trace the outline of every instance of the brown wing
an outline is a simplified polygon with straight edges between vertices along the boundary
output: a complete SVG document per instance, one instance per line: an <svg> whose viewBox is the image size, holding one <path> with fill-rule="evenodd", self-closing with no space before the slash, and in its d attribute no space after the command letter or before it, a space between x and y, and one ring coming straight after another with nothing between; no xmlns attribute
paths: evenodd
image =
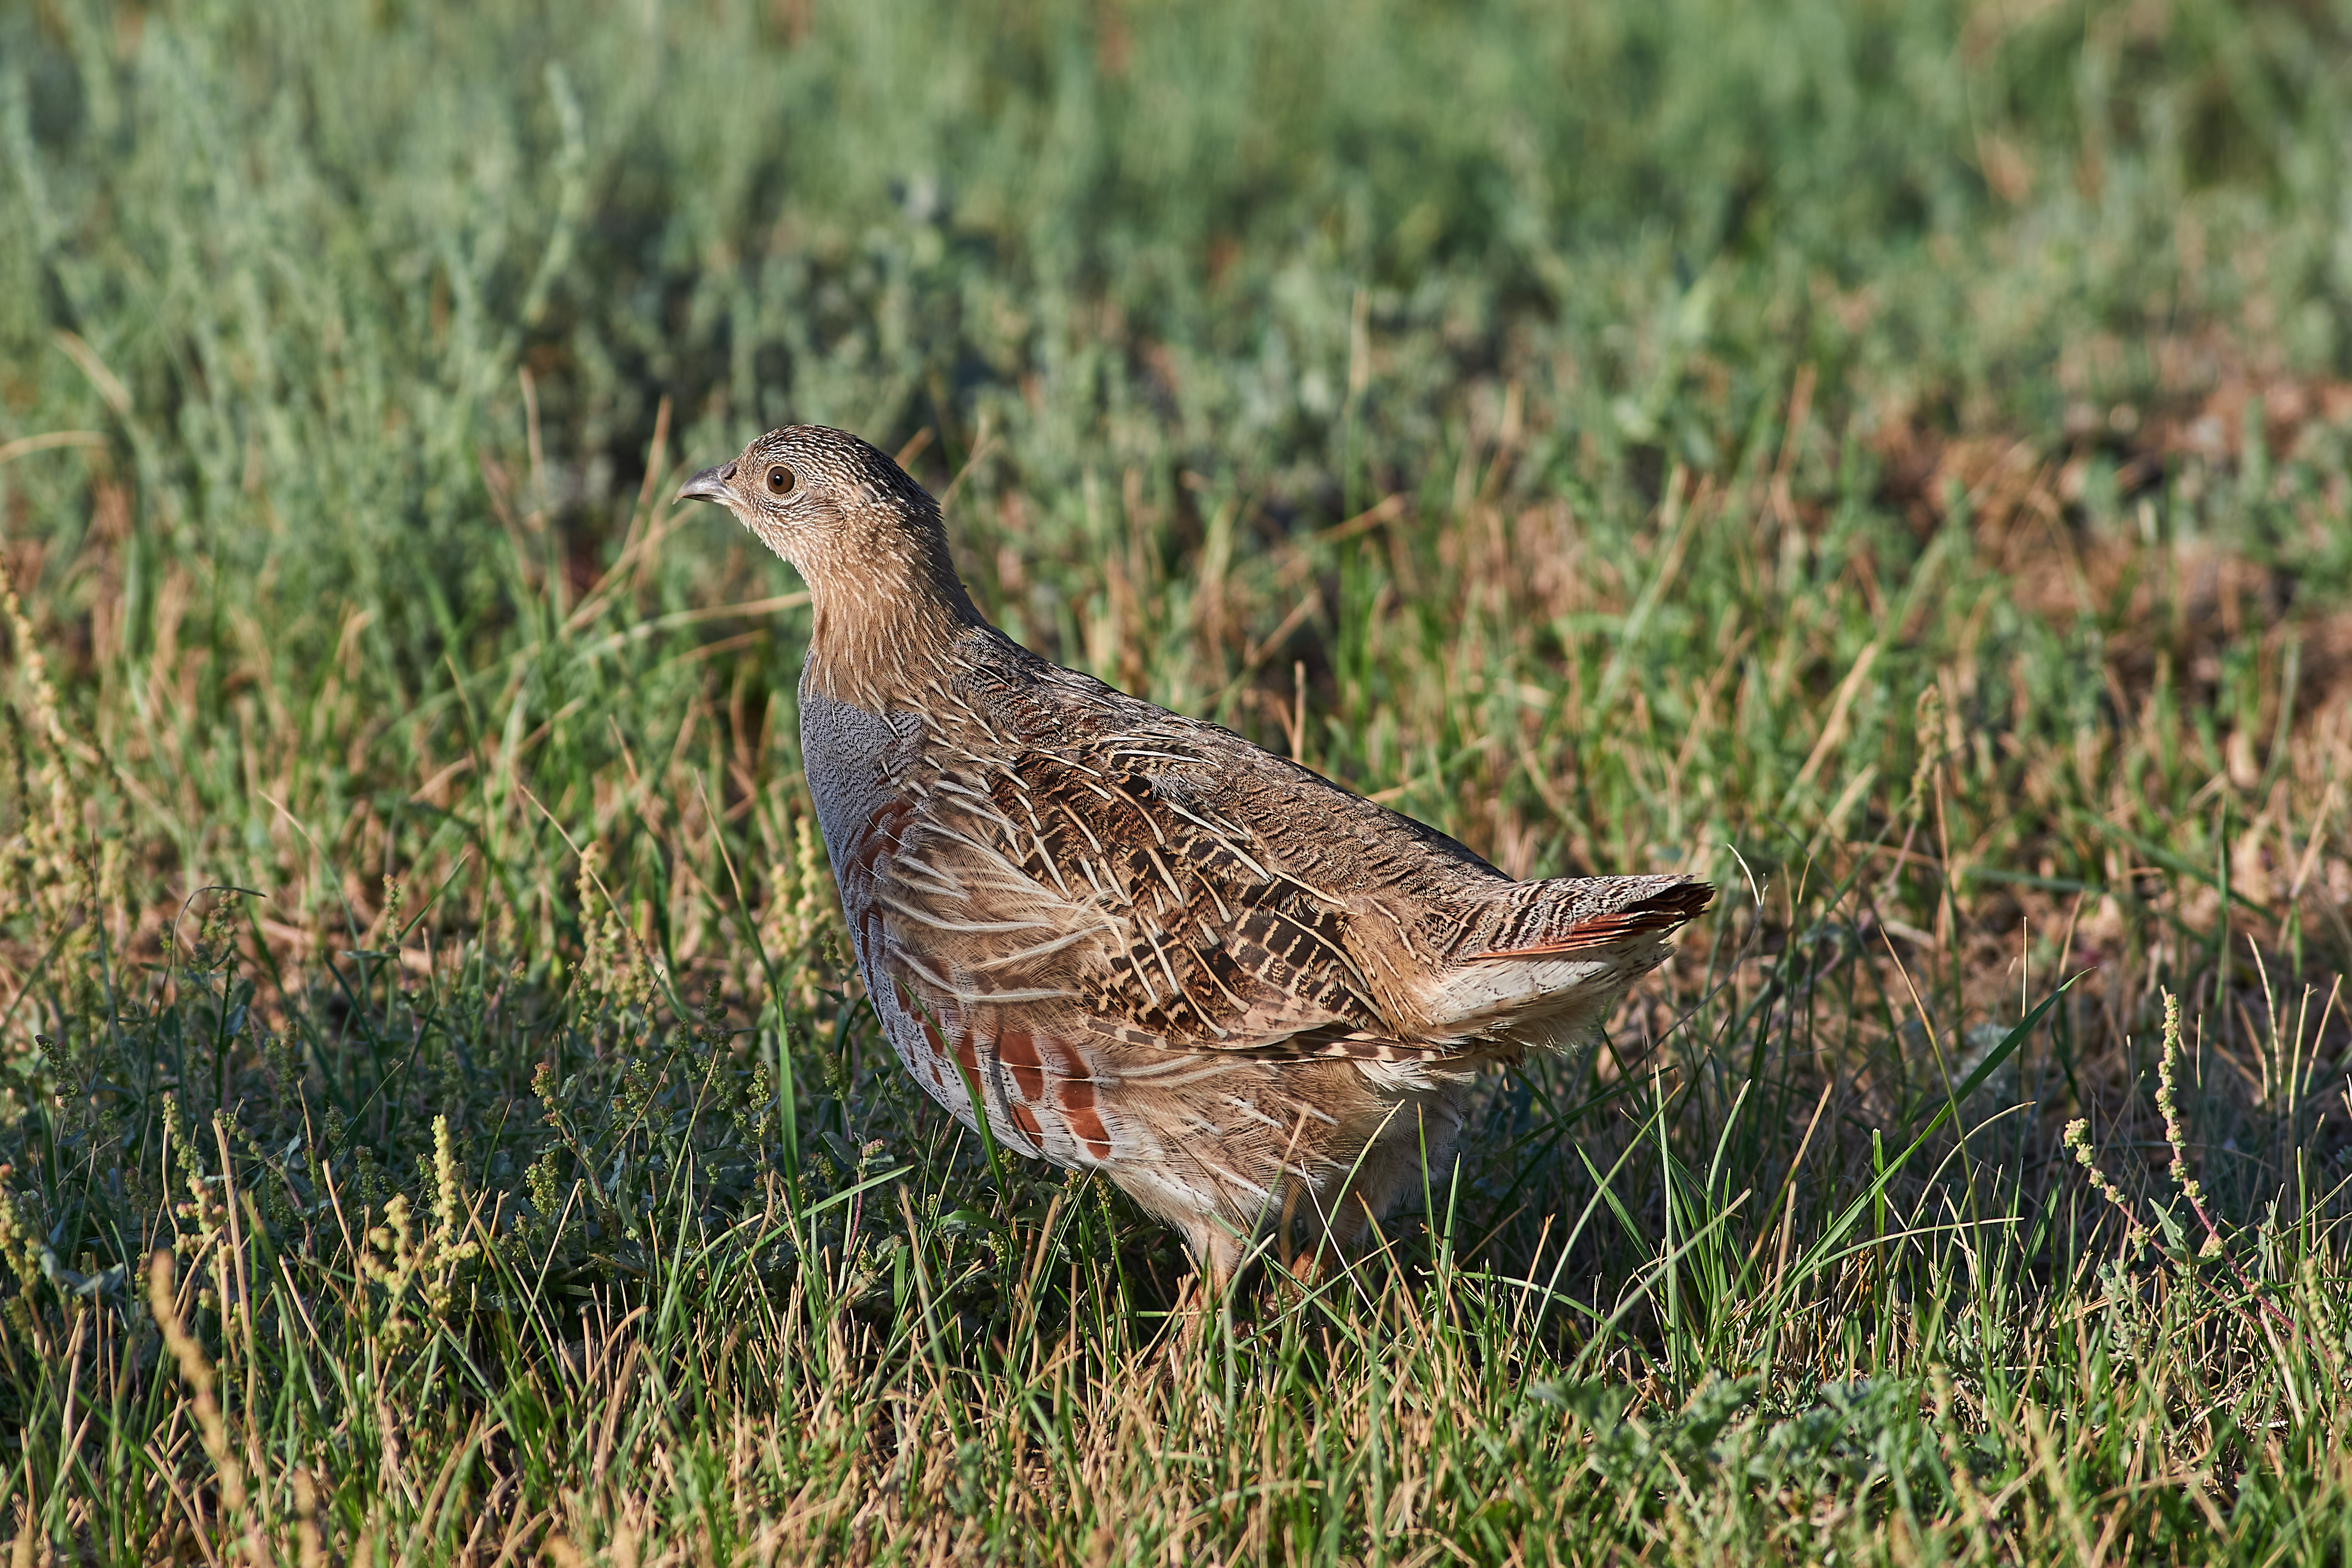
<svg viewBox="0 0 2352 1568"><path fill-rule="evenodd" d="M1182 784L1198 761L1154 737L1015 750L998 761L940 771L892 804L866 860L872 878L866 934L872 960L926 1009L991 1034L1030 1033L1171 1049L1289 1055L1381 1056L1398 1053L1346 941L1347 909L1276 869L1244 826L1222 818Z"/></svg>

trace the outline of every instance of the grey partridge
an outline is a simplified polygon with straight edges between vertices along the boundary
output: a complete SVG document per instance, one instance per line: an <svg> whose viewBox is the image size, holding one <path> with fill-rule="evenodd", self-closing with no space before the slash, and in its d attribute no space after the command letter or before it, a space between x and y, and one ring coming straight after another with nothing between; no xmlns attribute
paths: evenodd
<svg viewBox="0 0 2352 1568"><path fill-rule="evenodd" d="M981 617L953 569L938 503L889 458L856 437L820 426L772 430L677 493L722 504L807 580L814 628L799 689L805 773L863 977L887 1038L915 1080L968 1127L981 1113L1003 1147L1106 1176L1180 1231L1213 1283L1226 1281L1271 1231L1288 1246L1353 1247L1450 1152L1481 1069L1590 1035L1630 982L1665 957L1665 936L1706 906L1712 887L1675 874L1515 882L1448 836L1359 796L1215 725L1166 711L1028 652Z"/></svg>

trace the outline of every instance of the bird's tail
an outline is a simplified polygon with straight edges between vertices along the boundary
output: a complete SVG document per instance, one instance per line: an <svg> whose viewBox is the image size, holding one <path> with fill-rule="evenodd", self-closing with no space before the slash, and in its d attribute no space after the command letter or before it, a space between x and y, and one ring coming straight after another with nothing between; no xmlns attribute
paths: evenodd
<svg viewBox="0 0 2352 1568"><path fill-rule="evenodd" d="M1448 962L1436 975L1426 1002L1433 1025L1458 1038L1488 1038L1528 1045L1563 1046L1595 1029L1629 984L1666 957L1670 934L1706 907L1715 893L1711 884L1675 875L1545 880L1508 884L1465 914Z"/></svg>

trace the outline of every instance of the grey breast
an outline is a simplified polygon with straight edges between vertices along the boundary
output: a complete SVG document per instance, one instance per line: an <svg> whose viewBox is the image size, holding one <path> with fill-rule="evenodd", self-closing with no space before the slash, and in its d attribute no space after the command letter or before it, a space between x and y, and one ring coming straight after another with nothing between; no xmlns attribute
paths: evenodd
<svg viewBox="0 0 2352 1568"><path fill-rule="evenodd" d="M862 830L888 795L891 752L908 738L908 724L920 725L912 715L883 715L804 688L800 701L803 757L806 779L828 853L836 868L845 863Z"/></svg>

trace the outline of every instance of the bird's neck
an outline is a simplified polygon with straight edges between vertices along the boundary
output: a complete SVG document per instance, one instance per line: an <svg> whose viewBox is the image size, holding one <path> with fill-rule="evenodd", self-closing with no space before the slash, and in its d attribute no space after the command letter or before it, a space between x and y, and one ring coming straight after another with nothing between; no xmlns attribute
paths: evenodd
<svg viewBox="0 0 2352 1568"><path fill-rule="evenodd" d="M959 640L967 631L986 625L954 570L943 534L933 528L904 532L854 551L799 562L811 591L814 628L803 680L803 688L877 712L924 706L927 695L942 695Z"/></svg>

